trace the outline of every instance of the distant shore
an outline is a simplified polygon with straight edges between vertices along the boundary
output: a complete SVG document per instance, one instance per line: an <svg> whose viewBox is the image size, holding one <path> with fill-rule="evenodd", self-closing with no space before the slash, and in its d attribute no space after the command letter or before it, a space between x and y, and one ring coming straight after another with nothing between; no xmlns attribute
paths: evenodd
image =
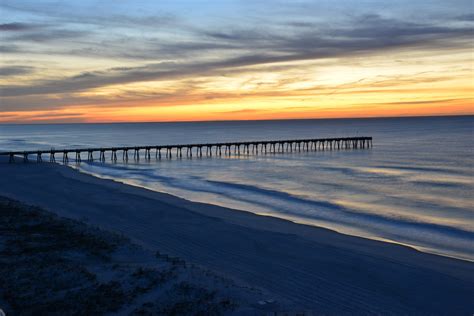
<svg viewBox="0 0 474 316"><path fill-rule="evenodd" d="M356 313L437 314L471 314L474 310L474 263L423 253L408 247L340 234L331 230L294 223L280 219L184 200L173 196L94 177L57 164L8 164L3 161L0 165L0 195L44 208L61 216L67 217L122 234L150 251L159 251L209 269L243 284L255 286L276 299L288 302L287 306L327 314Z"/></svg>

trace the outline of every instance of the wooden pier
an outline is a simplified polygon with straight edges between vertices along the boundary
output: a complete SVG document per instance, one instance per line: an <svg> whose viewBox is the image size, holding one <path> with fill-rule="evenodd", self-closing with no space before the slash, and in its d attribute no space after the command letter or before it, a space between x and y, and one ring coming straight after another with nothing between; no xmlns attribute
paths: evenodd
<svg viewBox="0 0 474 316"><path fill-rule="evenodd" d="M259 154L310 151L352 149L364 149L373 147L372 137L346 137L342 138L300 139L286 140L264 141L236 142L211 143L173 145L138 146L130 147L106 147L71 149L61 149L22 151L0 152L0 156L9 156L9 161L13 163L18 155L24 162L28 162L30 156L35 156L37 162L43 162L43 156L47 156L46 160L50 162L56 162L57 158L61 159L63 163L68 163L70 159L75 159L76 162L97 160L102 162L106 162L106 156L113 162L117 161L120 155L125 163L130 158L137 161L142 157L146 160L151 160L153 155L156 159L171 159L174 153L177 158L187 157L192 159L193 155L197 157L209 156L222 156Z"/></svg>

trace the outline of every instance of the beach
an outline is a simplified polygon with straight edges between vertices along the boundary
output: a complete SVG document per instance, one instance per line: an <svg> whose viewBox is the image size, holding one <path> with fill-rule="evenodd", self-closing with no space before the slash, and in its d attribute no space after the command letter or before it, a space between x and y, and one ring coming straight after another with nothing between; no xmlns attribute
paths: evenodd
<svg viewBox="0 0 474 316"><path fill-rule="evenodd" d="M100 229L82 222L58 216L43 209L0 197L0 230L2 234L0 238L0 309L3 315L152 315L193 315L197 314L216 315L232 313L242 315L262 314L281 305L281 302L268 302L265 293L254 288L240 286L231 280L178 258L144 249L122 235Z"/></svg>
<svg viewBox="0 0 474 316"><path fill-rule="evenodd" d="M0 33L8 44L0 45L0 304L0 315L161 315L174 316L459 315L474 316L474 128L473 41L474 18L472 1L307 1L94 1L1 0Z"/></svg>
<svg viewBox="0 0 474 316"><path fill-rule="evenodd" d="M327 229L299 224L268 216L262 216L203 203L193 202L169 195L85 174L63 165L27 163L8 164L4 160L0 165L0 195L43 208L56 214L124 235L146 249L178 257L243 284L261 289L276 301L285 302L282 306L296 310L309 310L316 314L431 314L470 315L474 309L474 263L466 261L424 253L405 246L341 234Z"/></svg>

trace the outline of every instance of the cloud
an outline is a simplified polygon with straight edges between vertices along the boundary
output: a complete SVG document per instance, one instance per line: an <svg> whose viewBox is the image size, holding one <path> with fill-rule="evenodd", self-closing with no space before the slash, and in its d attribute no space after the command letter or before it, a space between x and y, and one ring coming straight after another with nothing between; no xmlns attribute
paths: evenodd
<svg viewBox="0 0 474 316"><path fill-rule="evenodd" d="M0 31L4 32L8 32L23 31L33 29L35 26L31 24L15 22L11 23L8 23L0 24Z"/></svg>
<svg viewBox="0 0 474 316"><path fill-rule="evenodd" d="M287 25L292 27L301 28L315 28L316 26L316 24L311 22L299 21L291 21L293 22L288 22Z"/></svg>
<svg viewBox="0 0 474 316"><path fill-rule="evenodd" d="M167 25L175 25L179 20L175 14L160 12L146 12L146 14L140 11L140 15L133 15L128 12L124 13L115 13L113 8L108 1L102 1L98 3L94 3L88 8L87 4L78 2L59 5L53 2L46 3L43 1L42 3L33 1L23 2L15 0L13 1L3 0L0 4L0 8L6 11L9 11L16 15L22 13L29 16L33 15L36 17L44 18L57 24L65 24L69 23L74 24L92 25L104 27L117 26L125 28L131 26L150 27L154 28ZM116 8L118 3L113 2ZM104 18L104 12L106 12L106 18Z"/></svg>
<svg viewBox="0 0 474 316"><path fill-rule="evenodd" d="M236 110L226 111L214 111L214 113L223 114L243 114L250 113L248 114L263 112L266 110L258 109L253 109L249 108L247 109Z"/></svg>
<svg viewBox="0 0 474 316"><path fill-rule="evenodd" d="M451 35L458 36L467 36L472 35L472 28L466 27L455 27L444 25L436 25L421 23L407 22L391 18L385 18L376 14L367 14L355 20L356 27L351 29L345 28L337 29L329 33L334 36L339 36L352 38L371 39L377 39L389 45L394 42L402 44L420 40L428 40L432 37L435 39L442 38L446 38Z"/></svg>
<svg viewBox="0 0 474 316"><path fill-rule="evenodd" d="M83 122L86 115L85 113L58 113L54 111L47 111L39 113L20 113L8 114L2 113L2 116L0 118L0 123L29 123L33 122L42 123L76 123Z"/></svg>
<svg viewBox="0 0 474 316"><path fill-rule="evenodd" d="M240 53L244 59L249 55L263 55L280 58L284 61L313 59L345 55L362 52L370 53L386 49L393 49L410 47L441 48L463 45L467 47L472 36L472 27L455 27L447 23L431 24L407 22L401 20L385 18L376 14L371 14L358 17L342 25L319 24L306 22L291 22L298 27L282 29L264 25L253 28L222 27L218 30L214 29L195 30L194 39L188 42L160 43L154 46L145 45L145 49L141 53L136 55L144 59L152 59L153 57L194 56L207 51L219 51Z"/></svg>
<svg viewBox="0 0 474 316"><path fill-rule="evenodd" d="M460 15L456 17L456 20L463 21L474 22L474 13L470 13L468 14Z"/></svg>
<svg viewBox="0 0 474 316"><path fill-rule="evenodd" d="M143 60L142 65L131 67L118 67L84 72L73 76L56 79L43 79L30 84L5 84L0 86L0 93L2 97L10 99L54 95L54 104L61 103L61 99L70 101L70 94L111 85L149 81L170 80L178 80L255 71L262 72L262 66L275 67L279 64L318 59L377 54L387 50L410 49L417 48L425 50L464 47L469 47L473 28L457 26L447 23L432 24L419 22L407 22L401 19L387 18L377 14L368 14L353 18L343 23L326 24L303 21L286 23L284 28L273 25L260 25L253 27L223 26L219 28L204 27L200 28L189 27L185 37L173 36L165 32L166 40L162 40L152 32L147 32L148 37L118 34L116 28L104 39L98 37L97 32L81 29L68 29L69 25L47 24L49 25L13 23L3 24L6 29L15 30L9 33L9 45L0 47L0 52L18 52L21 48L11 43L22 42L22 47L27 48L27 42L47 42L48 52L86 57L129 58ZM127 27L134 26L129 30L136 31L138 26L154 27L177 22L173 20L148 17L128 17L122 16L123 24L117 19L102 21L106 31L110 25ZM5 66L2 71L7 75L26 73L28 69L22 69L15 66ZM49 41L69 39L67 49L62 46L50 46ZM83 17L82 23L101 23L97 17ZM32 102L23 106L33 108L39 107L38 103ZM81 104L81 98L74 98L74 102ZM170 58L172 62L155 62ZM6 106L0 104L0 110ZM15 102L8 102L14 106Z"/></svg>
<svg viewBox="0 0 474 316"><path fill-rule="evenodd" d="M34 71L34 67L28 66L0 66L0 76L12 76L23 75L31 73Z"/></svg>
<svg viewBox="0 0 474 316"><path fill-rule="evenodd" d="M220 43L216 41L202 40L195 39L183 41L167 43L156 39L144 41L131 38L125 39L101 41L96 47L82 47L63 52L68 55L84 57L96 57L146 61L160 59L168 59L187 58L194 55L209 52L214 53L218 51L234 51L242 49L239 45L228 43ZM132 50L128 48L133 47L135 48Z"/></svg>
<svg viewBox="0 0 474 316"><path fill-rule="evenodd" d="M440 103L443 104L455 102L469 102L472 100L468 99L459 98L455 99L451 99L433 100L423 100L407 101L391 102L387 102L383 104L390 105L413 105L432 104L436 104Z"/></svg>
<svg viewBox="0 0 474 316"><path fill-rule="evenodd" d="M31 29L27 29L29 31L20 33L16 32L5 38L11 42L46 42L58 40L69 39L75 39L91 34L87 31L76 30L50 29L41 27L42 29L35 30Z"/></svg>
<svg viewBox="0 0 474 316"><path fill-rule="evenodd" d="M66 117L70 118L75 117L81 117L85 116L85 113L80 112L74 113L69 112L65 113L60 113L62 112L57 113L53 111L49 112L30 115L30 118L40 119L45 118L58 118L58 117L62 118Z"/></svg>
<svg viewBox="0 0 474 316"><path fill-rule="evenodd" d="M87 72L59 80L44 80L29 86L0 86L1 91L4 96L19 96L23 95L73 92L116 84L156 80L166 80L189 77L213 75L230 71L238 71L239 68L274 63L288 62L374 53L383 50L417 46L425 48L454 45L453 40L459 38L469 38L472 30L468 28L424 25L393 20L384 19L376 15L369 15L357 19L357 26L352 28L341 28L329 30L322 34L315 32L303 32L296 35L268 34L261 34L257 32L235 31L231 32L203 32L204 36L223 40L215 45L219 48L232 46L238 56L217 59L212 61L195 60L176 62L149 63L142 66L131 68L113 68L100 71ZM213 43L208 46L173 44L168 49L170 54L176 49L175 55L183 51L194 51L206 47L211 50ZM43 34L39 40L71 36L71 33L61 33ZM252 49L255 53L251 54L245 53L247 49ZM163 49L167 49L165 44Z"/></svg>
<svg viewBox="0 0 474 316"><path fill-rule="evenodd" d="M10 46L2 46L1 52L10 53L21 52L20 48L12 43L25 42L46 42L65 39L75 39L90 34L90 31L66 29L54 24L40 24L14 22L10 23L0 24L0 32L3 32L2 40L10 42Z"/></svg>
<svg viewBox="0 0 474 316"><path fill-rule="evenodd" d="M21 51L19 47L15 45L7 45L9 46L4 45L0 45L0 53L16 53Z"/></svg>

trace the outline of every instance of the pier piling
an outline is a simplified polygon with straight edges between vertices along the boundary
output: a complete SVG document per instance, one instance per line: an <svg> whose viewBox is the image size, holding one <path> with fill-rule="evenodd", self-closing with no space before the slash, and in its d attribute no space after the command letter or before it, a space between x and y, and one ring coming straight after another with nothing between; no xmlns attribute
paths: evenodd
<svg viewBox="0 0 474 316"><path fill-rule="evenodd" d="M193 144L171 145L144 146L128 147L109 147L74 149L62 149L0 152L0 156L8 156L10 164L15 162L15 156L21 156L24 162L29 162L29 155L36 155L36 160L38 163L43 161L43 154L49 155L49 162L56 162L56 153L62 154L62 159L63 163L69 163L69 158L68 153L75 153L75 162L82 162L81 153L87 153L87 161L91 162L94 161L94 153L99 152L99 161L106 162L106 153L110 153L111 161L114 162L118 161L117 151L122 151L122 160L127 162L129 157L128 152L133 149L133 157L135 161L140 161L140 151L144 151L145 160L151 161L151 151L155 149L155 159L162 159L161 150L165 150L166 159L172 159L172 153L174 149L177 158L182 158L184 148L186 157L193 158L193 150L199 158L203 157L203 147L207 157L212 157L214 152L215 156L235 156L255 154L268 154L301 152L349 149L364 149L373 147L373 141L372 137L344 137L342 138L300 139L289 140L236 142Z"/></svg>

